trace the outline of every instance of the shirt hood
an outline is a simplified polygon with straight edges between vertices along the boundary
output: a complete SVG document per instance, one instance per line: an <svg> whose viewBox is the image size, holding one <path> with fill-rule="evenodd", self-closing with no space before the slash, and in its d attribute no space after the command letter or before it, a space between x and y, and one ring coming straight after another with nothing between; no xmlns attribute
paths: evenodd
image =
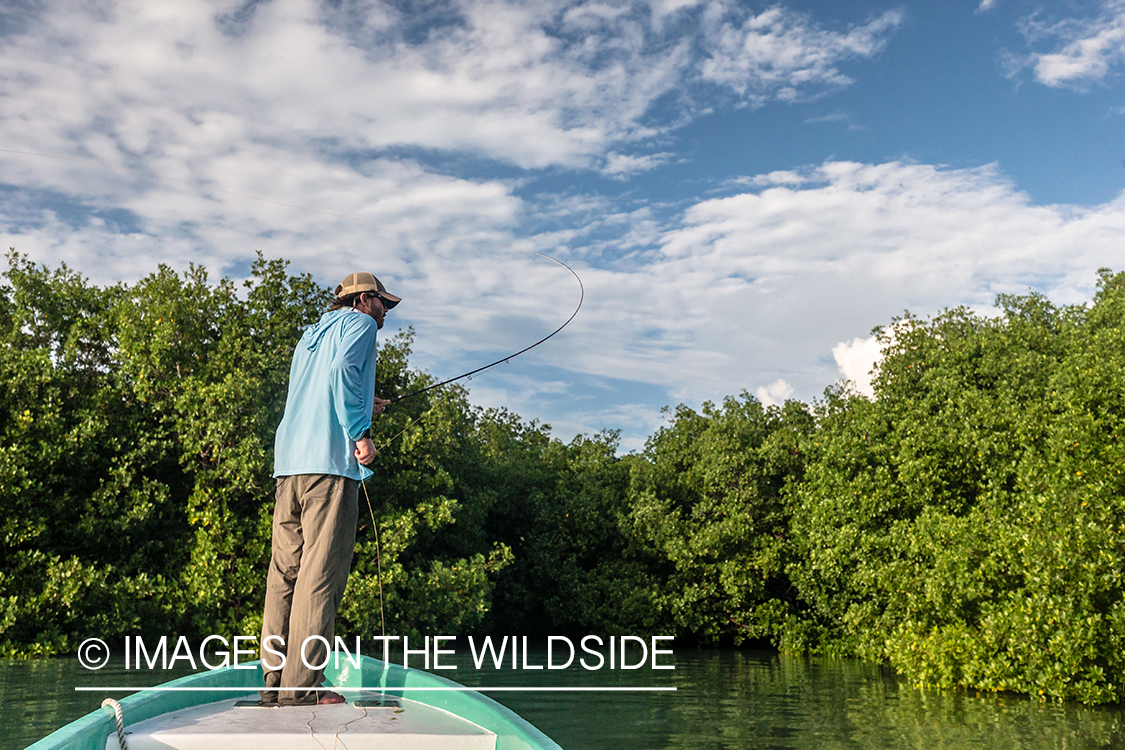
<svg viewBox="0 0 1125 750"><path fill-rule="evenodd" d="M304 337L306 340L307 349L311 351L316 349L325 334L342 323L345 316L355 312L346 308L336 310L328 311L314 324L305 332Z"/></svg>

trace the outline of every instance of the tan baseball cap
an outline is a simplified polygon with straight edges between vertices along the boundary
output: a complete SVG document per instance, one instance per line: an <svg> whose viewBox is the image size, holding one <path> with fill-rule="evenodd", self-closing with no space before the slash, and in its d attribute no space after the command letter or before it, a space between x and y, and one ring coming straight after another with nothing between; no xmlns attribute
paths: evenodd
<svg viewBox="0 0 1125 750"><path fill-rule="evenodd" d="M335 296L339 297L362 292L376 292L384 301L387 308L392 308L400 302L401 298L389 293L384 286L374 275L364 272L357 272L348 275L335 289Z"/></svg>

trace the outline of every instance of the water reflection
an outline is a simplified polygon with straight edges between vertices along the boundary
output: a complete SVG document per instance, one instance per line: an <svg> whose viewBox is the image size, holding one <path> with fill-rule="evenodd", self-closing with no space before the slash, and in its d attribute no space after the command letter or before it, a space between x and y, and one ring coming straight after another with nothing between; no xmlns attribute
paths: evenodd
<svg viewBox="0 0 1125 750"><path fill-rule="evenodd" d="M770 653L735 651L677 651L675 673L636 672L607 675L567 673L567 684L676 685L675 694L493 694L537 725L567 750L661 750L737 748L811 750L906 748L949 750L984 748L991 750L1078 750L1125 747L1125 712L1120 707L1096 708L1040 702L1007 695L923 692L899 681L891 670L862 662L780 656ZM561 684L562 678L512 672L480 675L480 684ZM471 683L463 673L457 679Z"/></svg>
<svg viewBox="0 0 1125 750"><path fill-rule="evenodd" d="M115 692L75 692L75 686L117 686L156 685L191 673L191 669L128 671L113 662L97 672L83 669L75 658L53 658L49 659L0 660L0 748L7 750L22 749L62 726L98 708L105 697L121 698L129 693Z"/></svg>
<svg viewBox="0 0 1125 750"><path fill-rule="evenodd" d="M761 652L676 650L676 671L566 671L474 670L467 657L442 675L468 685L677 686L675 693L490 693L539 727L567 750L704 750L734 748L811 750L906 748L949 750L984 748L991 750L1078 750L1125 747L1125 712L1119 707L1095 708L1039 702L1006 695L922 692L898 681L890 670L855 661L796 658ZM107 669L94 673L82 670L74 659L30 661L0 661L0 705L4 706L0 748L21 748L97 706L105 695L73 692L74 685L137 685L139 672ZM157 684L186 672L142 673L146 684Z"/></svg>

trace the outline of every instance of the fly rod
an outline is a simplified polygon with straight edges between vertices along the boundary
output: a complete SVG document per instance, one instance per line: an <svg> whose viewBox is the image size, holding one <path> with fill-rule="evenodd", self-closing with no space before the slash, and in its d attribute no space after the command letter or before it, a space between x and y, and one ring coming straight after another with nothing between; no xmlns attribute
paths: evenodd
<svg viewBox="0 0 1125 750"><path fill-rule="evenodd" d="M579 284L580 296L577 306L565 322L549 334L530 345L512 354L457 376L394 398L390 399L390 403L401 401L471 376L507 362L534 348L547 341L561 331L570 323L580 310L584 297L584 287L580 278L573 269L561 261L538 251L523 251L531 252L554 262L561 266L571 273Z"/></svg>

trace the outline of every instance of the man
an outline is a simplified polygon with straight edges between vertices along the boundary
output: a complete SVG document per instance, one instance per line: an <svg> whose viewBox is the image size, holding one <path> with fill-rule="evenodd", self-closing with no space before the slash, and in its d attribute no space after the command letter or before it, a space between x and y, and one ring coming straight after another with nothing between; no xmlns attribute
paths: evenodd
<svg viewBox="0 0 1125 750"><path fill-rule="evenodd" d="M263 704L297 705L344 702L343 696L320 688L324 678L323 666L334 638L334 623L350 571L356 531L359 483L371 473L367 468L377 453L369 434L373 414L381 413L390 401L375 397L376 335L388 310L399 302L372 273L352 273L338 285L328 311L303 334L294 351L284 417L276 432L274 475L277 480L271 559L268 575L261 645L266 690L261 692Z"/></svg>

